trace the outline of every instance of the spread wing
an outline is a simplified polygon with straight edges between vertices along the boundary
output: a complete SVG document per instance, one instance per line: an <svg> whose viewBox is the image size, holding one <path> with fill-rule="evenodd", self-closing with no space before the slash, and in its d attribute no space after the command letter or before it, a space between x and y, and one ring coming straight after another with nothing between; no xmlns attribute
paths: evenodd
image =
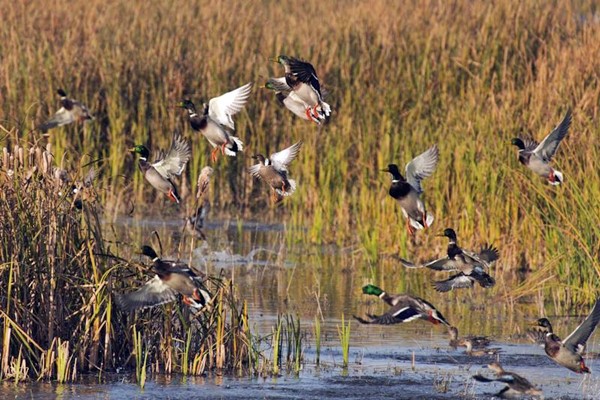
<svg viewBox="0 0 600 400"><path fill-rule="evenodd" d="M270 86L270 88L276 92L281 92L288 93L292 91L292 88L289 87L286 81L285 77L274 78L272 77L267 80L266 86Z"/></svg>
<svg viewBox="0 0 600 400"><path fill-rule="evenodd" d="M411 321L420 318L420 314L418 310L414 309L415 308L405 306L401 307L394 307L384 314L380 316L372 315L368 315L369 319L368 321L360 318L355 317L358 321L364 324L373 324L388 325L402 323Z"/></svg>
<svg viewBox="0 0 600 400"><path fill-rule="evenodd" d="M557 149L559 144L568 132L569 127L571 123L571 110L569 109L566 113L563 119L552 131L533 151L537 155L541 158L546 161L550 161Z"/></svg>
<svg viewBox="0 0 600 400"><path fill-rule="evenodd" d="M46 122L39 126L39 128L43 133L53 128L69 124L75 121L74 115L71 111L67 110L62 106L55 114L55 115Z"/></svg>
<svg viewBox="0 0 600 400"><path fill-rule="evenodd" d="M184 169L185 165L189 160L191 155L190 145L187 141L179 135L175 133L170 149L163 159L160 155L158 160L152 164L152 165L160 175L167 179L171 179L175 175L180 175Z"/></svg>
<svg viewBox="0 0 600 400"><path fill-rule="evenodd" d="M235 129L232 117L242 109L247 101L251 92L252 84L251 82L232 91L226 93L218 97L211 99L209 103L209 117L213 120L231 129Z"/></svg>
<svg viewBox="0 0 600 400"><path fill-rule="evenodd" d="M279 152L271 154L270 159L273 166L276 169L280 171L287 171L287 166L294 160L302 146L302 140L293 145Z"/></svg>
<svg viewBox="0 0 600 400"><path fill-rule="evenodd" d="M254 165L253 165L248 168L249 173L253 175L254 177L259 178L260 178L260 169L262 165L263 164L259 163Z"/></svg>
<svg viewBox="0 0 600 400"><path fill-rule="evenodd" d="M157 276L156 276L136 291L126 294L118 294L116 297L116 303L123 311L133 311L137 309L151 307L170 302L176 299L177 292L172 289L168 286Z"/></svg>
<svg viewBox="0 0 600 400"><path fill-rule="evenodd" d="M315 70L311 63L294 58L290 58L289 63L290 69L292 74L298 78L302 82L308 84L314 88L318 93L321 97L321 92L320 83Z"/></svg>
<svg viewBox="0 0 600 400"><path fill-rule="evenodd" d="M473 279L463 273L459 273L450 277L446 280L434 282L434 287L436 291L443 292L447 292L453 289L464 288L473 288Z"/></svg>
<svg viewBox="0 0 600 400"><path fill-rule="evenodd" d="M562 343L569 349L580 353L584 350L586 342L594 331L600 319L600 300L597 300L590 314Z"/></svg>
<svg viewBox="0 0 600 400"><path fill-rule="evenodd" d="M491 263L495 261L499 258L499 253L498 249L490 245L486 244L480 251L479 254L479 258L484 261L488 263Z"/></svg>
<svg viewBox="0 0 600 400"><path fill-rule="evenodd" d="M435 169L439 159L439 151L436 144L415 158L406 165L406 178L408 182L419 194L423 192L421 185L421 180L431 175Z"/></svg>

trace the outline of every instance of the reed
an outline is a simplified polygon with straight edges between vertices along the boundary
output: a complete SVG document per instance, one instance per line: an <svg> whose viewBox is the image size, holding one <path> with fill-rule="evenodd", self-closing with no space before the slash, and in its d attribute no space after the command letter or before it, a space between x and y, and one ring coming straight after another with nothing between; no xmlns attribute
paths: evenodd
<svg viewBox="0 0 600 400"><path fill-rule="evenodd" d="M136 381L142 390L145 386L147 375L147 369L148 353L147 346L144 346L141 332L138 332L134 324L133 329L133 342L136 370Z"/></svg>
<svg viewBox="0 0 600 400"><path fill-rule="evenodd" d="M316 316L313 328L314 332L315 340L315 351L316 355L315 362L316 365L320 365L321 343L321 321L319 317L320 316Z"/></svg>
<svg viewBox="0 0 600 400"><path fill-rule="evenodd" d="M351 320L345 325L344 314L342 314L341 323L337 328L342 352L343 367L347 368L349 364L349 358L350 336L350 328Z"/></svg>

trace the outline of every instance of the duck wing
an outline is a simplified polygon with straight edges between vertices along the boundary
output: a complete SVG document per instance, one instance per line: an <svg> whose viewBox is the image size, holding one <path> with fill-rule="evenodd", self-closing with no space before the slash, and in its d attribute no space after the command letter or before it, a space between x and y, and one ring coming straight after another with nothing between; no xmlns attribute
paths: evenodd
<svg viewBox="0 0 600 400"><path fill-rule="evenodd" d="M564 346L569 349L578 353L582 353L585 348L586 343L600 321L600 300L597 300L591 312L585 320L565 339L563 341Z"/></svg>
<svg viewBox="0 0 600 400"><path fill-rule="evenodd" d="M468 276L463 273L458 274L454 275L447 279L442 281L435 281L434 286L435 290L439 292L447 292L454 289L463 288L472 288L473 286L474 279Z"/></svg>
<svg viewBox="0 0 600 400"><path fill-rule="evenodd" d="M363 323L384 325L388 325L402 323L411 321L420 318L421 316L420 312L416 309L412 307L401 304L391 308L388 312L380 316L372 315L367 316L371 319L367 321L366 320L355 317L359 322Z"/></svg>
<svg viewBox="0 0 600 400"><path fill-rule="evenodd" d="M420 184L422 179L430 176L433 172L439 160L439 151L437 145L434 145L411 161L406 166L406 178L409 183L420 195L423 191Z"/></svg>
<svg viewBox="0 0 600 400"><path fill-rule="evenodd" d="M480 251L478 255L480 259L484 261L489 264L495 261L499 258L499 253L498 249L490 245L486 244Z"/></svg>
<svg viewBox="0 0 600 400"><path fill-rule="evenodd" d="M159 154L156 161L152 165L157 172L166 179L170 179L175 175L181 175L186 163L188 162L191 156L191 151L189 143L179 135L175 134L170 148L166 155Z"/></svg>
<svg viewBox="0 0 600 400"><path fill-rule="evenodd" d="M232 117L242 109L246 103L249 97L253 83L251 82L236 89L226 93L218 97L213 98L209 101L208 112L208 116L214 121L233 130L235 129Z"/></svg>
<svg viewBox="0 0 600 400"><path fill-rule="evenodd" d="M281 92L287 94L293 90L289 85L288 85L285 77L281 77L277 78L272 77L267 80L267 81L266 85L270 85L271 88L276 92Z"/></svg>
<svg viewBox="0 0 600 400"><path fill-rule="evenodd" d="M42 132L46 132L51 129L57 127L66 125L71 123L75 121L75 118L73 112L68 110L62 107L54 114L54 116L44 123L38 127Z"/></svg>
<svg viewBox="0 0 600 400"><path fill-rule="evenodd" d="M116 303L122 310L130 312L138 309L151 307L171 302L175 300L177 296L177 292L168 286L156 275L144 285L134 292L126 294L118 294L116 297Z"/></svg>
<svg viewBox="0 0 600 400"><path fill-rule="evenodd" d="M298 154L300 149L302 146L302 140L293 145L279 152L271 154L270 159L271 163L275 169L279 171L283 171L287 172L287 167L295 158Z"/></svg>
<svg viewBox="0 0 600 400"><path fill-rule="evenodd" d="M563 119L544 139L533 151L537 156L546 161L550 161L557 149L559 144L568 132L569 127L571 123L571 110L568 109Z"/></svg>
<svg viewBox="0 0 600 400"><path fill-rule="evenodd" d="M308 62L304 61L291 57L289 61L289 65L291 73L299 80L304 83L308 84L316 90L320 97L322 97L321 92L320 83L315 70L313 66Z"/></svg>

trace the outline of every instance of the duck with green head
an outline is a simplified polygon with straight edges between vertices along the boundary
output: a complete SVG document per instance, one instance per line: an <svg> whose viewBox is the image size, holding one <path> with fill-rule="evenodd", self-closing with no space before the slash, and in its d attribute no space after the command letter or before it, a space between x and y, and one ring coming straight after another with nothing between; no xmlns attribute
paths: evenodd
<svg viewBox="0 0 600 400"><path fill-rule="evenodd" d="M264 87L275 92L277 101L297 116L305 120L314 122L318 125L328 120L328 116L326 116L321 105L317 106L315 113L311 112L311 107L298 96L298 94L287 85L285 77L278 78L269 78ZM325 102L321 102L326 109L330 109L329 105Z"/></svg>
<svg viewBox="0 0 600 400"><path fill-rule="evenodd" d="M538 328L537 332L529 336L537 338L542 332L544 339L544 346L546 354L554 361L558 364L568 369L577 373L590 373L589 369L585 364L583 356L585 349L588 340L595 330L600 320L600 300L596 300L593 309L587 317L566 339L562 340L555 334L549 320L545 318L540 318L537 322Z"/></svg>
<svg viewBox="0 0 600 400"><path fill-rule="evenodd" d="M571 110L568 109L562 121L548 134L540 144L532 140L517 138L511 139L511 144L518 147L518 158L521 163L529 168L536 174L547 179L551 185L560 185L563 181L563 173L554 169L550 165L551 160L557 150L560 143L564 138L568 132L571 122Z"/></svg>
<svg viewBox="0 0 600 400"><path fill-rule="evenodd" d="M174 301L179 293L183 297L183 303L197 310L204 308L211 300L211 295L203 284L206 278L203 274L193 270L185 263L176 261L162 260L150 246L142 246L142 254L152 259L151 269L156 275L144 285L132 293L116 295L116 303L122 310L130 312L139 309L152 307Z"/></svg>
<svg viewBox="0 0 600 400"><path fill-rule="evenodd" d="M320 113L326 118L330 116L331 112L330 106L323 101L320 83L313 65L306 61L284 55L280 55L272 60L284 66L286 84L296 95L299 99L308 106L305 110L306 119L311 120L314 118L320 119Z"/></svg>
<svg viewBox="0 0 600 400"><path fill-rule="evenodd" d="M458 271L458 274L453 275L446 280L434 282L434 286L437 291L444 292L460 288L472 288L475 282L486 289L495 286L495 280L488 273L491 264L499 258L499 253L497 249L488 245L484 246L478 253L471 252L463 249L457 244L457 236L455 231L451 228L446 228L443 233L437 236L448 238L447 256L430 261L422 265L418 266L407 260L400 259L401 264L408 268L417 268L424 267L439 271Z"/></svg>
<svg viewBox="0 0 600 400"><path fill-rule="evenodd" d="M146 146L142 145L137 145L129 150L131 152L139 155L138 165L148 183L160 192L165 194L174 202L179 203L180 199L176 188L172 180L173 176L180 176L191 156L191 150L188 142L175 133L170 149L165 156L159 155L155 161L151 164L148 160L150 152Z"/></svg>
<svg viewBox="0 0 600 400"><path fill-rule="evenodd" d="M422 319L437 325L441 323L447 326L451 326L444 317L432 304L421 298L404 294L391 295L376 286L369 284L362 288L363 293L379 297L391 307L387 312L380 316L372 315L366 315L370 318L366 320L360 317L354 316L354 318L363 324L375 324L388 325L408 322L417 319Z"/></svg>
<svg viewBox="0 0 600 400"><path fill-rule="evenodd" d="M429 227L432 223L434 219L433 214L427 213L425 205L421 198L423 191L421 185L421 181L432 174L436 167L439 159L439 152L437 146L433 146L406 164L405 171L407 176L403 176L396 164L390 164L382 171L389 172L392 176L392 184L389 190L389 195L397 201L407 222L407 228L410 235L414 234L416 230L420 230Z"/></svg>
<svg viewBox="0 0 600 400"><path fill-rule="evenodd" d="M180 103L180 107L185 108L188 112L190 124L193 130L201 133L209 142L214 149L211 154L211 161L216 162L218 151L229 156L236 156L238 152L243 151L243 142L237 137L232 135L235 129L235 125L232 117L242 109L247 101L251 93L252 83L249 83L234 90L217 97L211 99L208 104L204 104L202 115L197 113L194 103L190 100L185 100Z"/></svg>

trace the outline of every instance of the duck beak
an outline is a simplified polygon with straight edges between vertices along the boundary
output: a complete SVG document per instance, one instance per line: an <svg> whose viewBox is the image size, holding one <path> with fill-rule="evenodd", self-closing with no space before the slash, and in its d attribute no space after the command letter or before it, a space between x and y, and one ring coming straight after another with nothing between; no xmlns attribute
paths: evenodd
<svg viewBox="0 0 600 400"><path fill-rule="evenodd" d="M251 155L251 158L256 160L257 159L258 159L257 155L253 155L252 157Z"/></svg>
<svg viewBox="0 0 600 400"><path fill-rule="evenodd" d="M268 60L274 62L279 63L278 57L269 57Z"/></svg>
<svg viewBox="0 0 600 400"><path fill-rule="evenodd" d="M134 148L130 148L128 151L132 153L135 153L136 151L136 149Z"/></svg>
<svg viewBox="0 0 600 400"><path fill-rule="evenodd" d="M434 235L437 237L444 237L446 236L442 233Z"/></svg>
<svg viewBox="0 0 600 400"><path fill-rule="evenodd" d="M379 170L382 172L389 172L389 168L384 168L386 169Z"/></svg>

